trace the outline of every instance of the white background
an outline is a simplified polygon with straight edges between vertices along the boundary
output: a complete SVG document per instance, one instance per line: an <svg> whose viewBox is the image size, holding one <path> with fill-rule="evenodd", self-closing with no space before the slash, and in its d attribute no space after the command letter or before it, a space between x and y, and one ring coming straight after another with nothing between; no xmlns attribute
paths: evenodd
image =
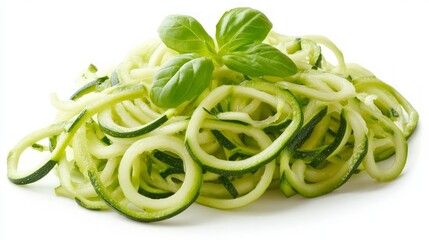
<svg viewBox="0 0 429 240"><path fill-rule="evenodd" d="M1 58L0 71L0 239L72 239L109 238L140 239L172 237L176 239L228 239L233 238L260 239L273 236L283 239L382 239L396 238L428 239L429 191L429 171L428 138L428 92L427 88L429 61L429 3L423 0L391 1L360 0L356 1L245 1L238 0L194 1L187 0L175 1L156 0L152 1L98 1L0 0L0 54ZM6 158L8 152L20 138L31 131L50 124L56 113L49 100L49 94L56 91L64 100L77 88L73 80L90 62L102 69L119 64L128 51L149 37L156 36L156 28L165 15L177 13L195 16L212 35L216 22L225 10L239 6L251 6L264 12L274 24L274 30L289 35L321 34L329 37L343 51L346 61L359 63L396 88L413 104L420 114L419 127L409 142L409 155L406 167L400 178L388 183L377 183L364 174L356 175L343 187L328 195L313 199L307 199L297 196L287 199L278 192L270 192L251 206L231 211L215 210L195 204L178 216L163 222L147 224L134 222L112 211L97 212L83 209L72 200L55 196L53 189L59 183L53 174L34 184L22 187L11 184L6 178Z"/></svg>

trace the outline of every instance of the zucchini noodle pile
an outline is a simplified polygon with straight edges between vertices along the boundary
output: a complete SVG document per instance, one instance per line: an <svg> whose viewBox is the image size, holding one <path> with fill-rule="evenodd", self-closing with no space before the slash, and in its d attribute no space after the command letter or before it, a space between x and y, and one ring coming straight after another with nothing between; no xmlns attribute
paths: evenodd
<svg viewBox="0 0 429 240"><path fill-rule="evenodd" d="M113 69L102 72L92 65L85 71L80 80L81 86L68 100L61 100L55 95L51 96L53 104L58 110L55 122L26 136L8 154L8 177L15 184L28 184L37 181L54 169L60 184L55 190L56 194L74 199L81 207L99 210L112 208L136 221L157 221L169 218L183 211L194 202L214 208L227 209L242 207L254 202L269 189L280 189L287 198L297 194L307 197L316 197L330 192L341 186L354 174L364 171L377 181L389 181L400 175L406 163L407 155L407 140L416 128L419 114L400 93L359 65L345 63L342 53L329 39L319 36L288 37L271 31L264 43L275 47L292 59L298 69L297 73L288 77L249 77L224 67L216 67L210 85L201 95L174 108L164 109L153 104L149 95L153 77L159 67L178 53L166 47L158 38L148 41L128 55L121 64ZM18 170L21 155L28 149L46 153L48 157L30 170ZM322 46L336 57L336 64L328 62L322 54Z"/></svg>

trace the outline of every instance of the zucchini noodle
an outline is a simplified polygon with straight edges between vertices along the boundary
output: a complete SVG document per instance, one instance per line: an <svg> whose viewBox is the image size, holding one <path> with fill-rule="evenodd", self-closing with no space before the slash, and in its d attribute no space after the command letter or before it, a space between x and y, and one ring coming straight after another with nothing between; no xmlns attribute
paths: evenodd
<svg viewBox="0 0 429 240"><path fill-rule="evenodd" d="M92 64L79 80L80 87L67 101L51 95L52 103L59 112L51 125L26 135L10 152L7 159L9 180L17 184L29 184L41 179L52 170L57 174L60 184L55 190L56 194L74 199L82 207L99 210L112 208L134 220L147 222L167 219L183 211L194 202L218 209L231 209L245 206L255 201L269 189L278 189L288 197L298 194L308 197L315 197L331 192L347 182L355 174L364 171L377 181L390 181L399 176L405 166L407 155L407 141L417 126L418 114L409 102L396 90L359 65L345 63L342 52L328 38L321 36L292 37L270 32L264 43L273 46L288 56L297 65L298 73L287 77L250 77L221 66L216 66L209 87L200 95L173 108L163 109L151 102L150 93L153 77L162 64L179 54L164 45L160 39L149 40L134 50L115 68L100 73ZM32 149L50 156L28 171L20 169L22 152ZM322 53L322 45L336 57L336 64L328 62Z"/></svg>

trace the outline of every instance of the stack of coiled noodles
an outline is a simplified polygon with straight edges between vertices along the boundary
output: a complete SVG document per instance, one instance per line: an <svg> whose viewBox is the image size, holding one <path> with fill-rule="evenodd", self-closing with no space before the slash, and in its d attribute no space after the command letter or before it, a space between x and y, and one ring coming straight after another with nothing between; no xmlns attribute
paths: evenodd
<svg viewBox="0 0 429 240"><path fill-rule="evenodd" d="M89 209L114 209L137 221L158 221L178 214L194 202L216 208L228 209L244 206L256 200L268 189L279 189L288 197L297 193L309 197L315 197L332 191L342 185L354 174L363 171L378 181L389 181L400 175L405 165L407 156L407 138L413 133L418 121L418 114L408 101L393 88L359 65L345 63L341 51L327 38L319 36L290 37L271 32L264 42L277 48L291 58L298 68L298 73L289 77L250 77L221 66L215 69L210 85L199 97L183 103L176 108L164 109L153 104L149 95L153 77L159 67L177 53L169 49L158 39L149 41L131 52L120 65L111 70L102 72L91 65L80 80L82 87L68 100L61 101L54 94L51 101L58 110L57 117L52 125L29 134L13 148L8 157L8 178L16 184L27 184L39 180L54 168L61 184L55 189L57 194L75 199L78 204ZM49 153L49 157L30 171L18 171L20 155L28 148ZM322 45L336 56L337 64L330 64L322 54ZM383 161L391 161L385 166L379 165Z"/></svg>

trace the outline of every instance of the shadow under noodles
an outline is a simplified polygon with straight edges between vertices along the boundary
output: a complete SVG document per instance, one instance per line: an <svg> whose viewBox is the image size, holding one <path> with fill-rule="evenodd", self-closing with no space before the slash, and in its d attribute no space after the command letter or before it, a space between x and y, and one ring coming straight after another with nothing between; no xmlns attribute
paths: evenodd
<svg viewBox="0 0 429 240"><path fill-rule="evenodd" d="M362 172L352 176L347 182L335 190L327 194L313 198L307 198L297 194L288 198L282 194L279 189L272 189L265 192L261 198L250 204L241 208L229 210L221 210L211 208L194 203L191 207L174 217L165 221L157 222L156 225L163 226L203 225L211 222L222 221L226 218L241 218L244 216L247 218L253 218L264 217L272 215L284 214L288 212L297 212L301 211L304 213L308 212L307 207L314 208L314 206L320 203L322 207L326 207L326 203L327 197L335 203L335 199L344 201L343 195L349 194L360 195L380 190L393 183L391 182L378 182L373 179L364 172ZM359 198L348 198L349 201L359 201Z"/></svg>

